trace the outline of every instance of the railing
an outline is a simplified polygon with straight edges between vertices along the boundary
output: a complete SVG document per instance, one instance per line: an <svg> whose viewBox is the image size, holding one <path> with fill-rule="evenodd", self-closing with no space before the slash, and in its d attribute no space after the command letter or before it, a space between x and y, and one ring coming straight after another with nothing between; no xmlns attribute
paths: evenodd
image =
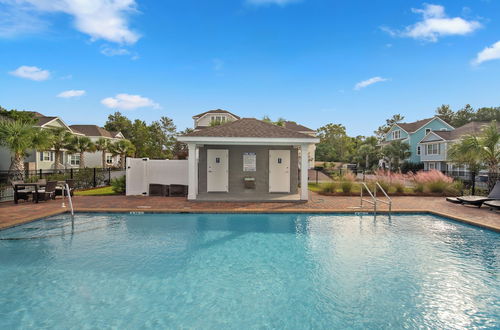
<svg viewBox="0 0 500 330"><path fill-rule="evenodd" d="M373 205L374 209L375 214L376 213L377 207L377 200L370 190L366 183L365 182L361 182L360 197L360 208L363 208L363 202L366 202ZM365 199L363 197L363 191L365 188L371 198L371 200Z"/></svg>
<svg viewBox="0 0 500 330"><path fill-rule="evenodd" d="M379 182L376 182L375 191L375 197L376 201L386 204L389 206L389 214L392 210L392 200L388 195L381 185L380 186ZM376 195L377 187L380 189L387 199L387 201L379 199L376 198Z"/></svg>
<svg viewBox="0 0 500 330"><path fill-rule="evenodd" d="M369 204L373 205L374 212L376 215L377 209L377 203L381 203L385 204L389 206L389 213L393 212L392 211L392 200L388 195L381 185L377 182L375 184L375 188L373 194L365 182L361 182L360 197L360 208L363 208L363 202L369 203ZM377 187L382 192L387 199L387 200L378 199L376 193L377 195ZM372 199L365 199L363 196L363 192L365 188L368 193L371 198Z"/></svg>
<svg viewBox="0 0 500 330"><path fill-rule="evenodd" d="M71 212L71 215L74 216L74 211L72 202L71 191L68 184L64 184L62 193L63 197L62 207L66 207L64 201L66 195L68 198L70 208Z"/></svg>

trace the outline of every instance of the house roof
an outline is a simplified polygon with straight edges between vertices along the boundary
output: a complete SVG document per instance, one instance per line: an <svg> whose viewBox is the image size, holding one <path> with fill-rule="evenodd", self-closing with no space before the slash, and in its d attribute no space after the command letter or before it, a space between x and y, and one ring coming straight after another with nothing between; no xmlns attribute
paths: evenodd
<svg viewBox="0 0 500 330"><path fill-rule="evenodd" d="M482 129L486 126L490 124L490 122L471 122L460 127L459 127L452 131L434 131L432 132L445 140L455 140L460 138L465 135L472 134L476 134L480 133Z"/></svg>
<svg viewBox="0 0 500 330"><path fill-rule="evenodd" d="M109 131L103 128L96 125L71 125L70 128L74 131L86 135L84 136L101 137L116 138L119 132L115 132Z"/></svg>
<svg viewBox="0 0 500 330"><path fill-rule="evenodd" d="M299 124L293 121L285 121L284 123L284 127L291 130L299 132L315 132L315 131L309 128Z"/></svg>
<svg viewBox="0 0 500 330"><path fill-rule="evenodd" d="M54 120L59 117L55 117L37 116L35 115L36 120L37 118L37 126L42 126Z"/></svg>
<svg viewBox="0 0 500 330"><path fill-rule="evenodd" d="M212 113L220 113L229 114L238 119L240 119L240 117L226 110L218 109L214 109L216 110L210 110L199 114L192 117L194 119L199 118L205 115L205 114Z"/></svg>
<svg viewBox="0 0 500 330"><path fill-rule="evenodd" d="M253 118L243 118L238 120L220 125L206 128L198 131L194 131L182 136L191 137L241 137L264 138L301 138L314 139L314 137L283 127L278 126Z"/></svg>
<svg viewBox="0 0 500 330"><path fill-rule="evenodd" d="M424 119L409 123L397 123L396 125L400 127L409 133L417 130L424 125L434 119L434 117L430 118Z"/></svg>

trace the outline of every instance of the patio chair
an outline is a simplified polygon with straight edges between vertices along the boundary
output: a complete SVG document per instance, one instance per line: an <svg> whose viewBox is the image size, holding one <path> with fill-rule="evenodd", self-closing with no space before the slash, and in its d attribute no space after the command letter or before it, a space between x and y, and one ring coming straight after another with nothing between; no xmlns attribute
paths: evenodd
<svg viewBox="0 0 500 330"><path fill-rule="evenodd" d="M18 189L17 192L17 200L22 199L26 201L30 200L29 199L32 195L32 190L28 188L24 188L22 189ZM25 182L21 181L12 181L11 183L15 194L16 194L15 187L15 185L21 185Z"/></svg>
<svg viewBox="0 0 500 330"><path fill-rule="evenodd" d="M457 197L457 201L458 200L464 205L471 205L479 207L481 207L484 202L496 200L500 200L500 181L497 181L497 182L487 197L481 196L465 196Z"/></svg>
<svg viewBox="0 0 500 330"><path fill-rule="evenodd" d="M484 202L484 206L485 205L491 209L489 210L500 210L500 200L494 200L492 201L488 201Z"/></svg>
<svg viewBox="0 0 500 330"><path fill-rule="evenodd" d="M72 179L68 179L64 181L68 186L69 188L70 194L72 197L74 193L74 189L76 180ZM62 196L65 189L65 187L57 186L56 189L55 195L58 196Z"/></svg>
<svg viewBox="0 0 500 330"><path fill-rule="evenodd" d="M38 191L38 200L41 201L46 201L51 199L55 199L55 195L57 183L57 181L48 181L45 187L46 188L40 189Z"/></svg>
<svg viewBox="0 0 500 330"><path fill-rule="evenodd" d="M169 195L171 197L183 197L187 196L188 192L188 186L185 185L171 184L169 188L170 188Z"/></svg>

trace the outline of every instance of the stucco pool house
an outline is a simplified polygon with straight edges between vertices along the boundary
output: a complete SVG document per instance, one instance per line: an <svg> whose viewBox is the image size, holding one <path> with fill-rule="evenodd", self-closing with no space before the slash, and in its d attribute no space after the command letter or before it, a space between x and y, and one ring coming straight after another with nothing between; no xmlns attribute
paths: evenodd
<svg viewBox="0 0 500 330"><path fill-rule="evenodd" d="M178 140L187 144L189 152L188 159L188 200L199 200L227 201L236 200L255 201L272 200L308 200L308 175L309 159L307 150L313 145L319 142L318 138L259 120L252 118L242 118L224 124L205 128L178 137Z"/></svg>

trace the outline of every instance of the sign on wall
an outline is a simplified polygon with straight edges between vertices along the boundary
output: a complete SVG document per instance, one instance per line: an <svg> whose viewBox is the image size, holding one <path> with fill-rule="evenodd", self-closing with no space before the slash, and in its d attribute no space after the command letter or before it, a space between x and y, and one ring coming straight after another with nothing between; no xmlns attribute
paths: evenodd
<svg viewBox="0 0 500 330"><path fill-rule="evenodd" d="M256 171L256 153L252 152L247 152L243 154L243 171L246 172L252 172Z"/></svg>

